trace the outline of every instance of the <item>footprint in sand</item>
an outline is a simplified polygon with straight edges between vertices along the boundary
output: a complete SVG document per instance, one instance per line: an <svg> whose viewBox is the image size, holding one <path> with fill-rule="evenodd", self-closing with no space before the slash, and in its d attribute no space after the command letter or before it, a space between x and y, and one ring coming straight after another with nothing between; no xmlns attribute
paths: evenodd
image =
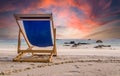
<svg viewBox="0 0 120 76"><path fill-rule="evenodd" d="M66 76L79 76L81 72L79 71L70 71L63 74Z"/></svg>
<svg viewBox="0 0 120 76"><path fill-rule="evenodd" d="M71 73L82 73L79 71L68 71Z"/></svg>
<svg viewBox="0 0 120 76"><path fill-rule="evenodd" d="M31 64L29 65L34 66L36 64Z"/></svg>
<svg viewBox="0 0 120 76"><path fill-rule="evenodd" d="M77 68L78 70L79 66L78 65L74 65L76 69Z"/></svg>
<svg viewBox="0 0 120 76"><path fill-rule="evenodd" d="M32 68L28 67L24 69L24 71L29 70Z"/></svg>
<svg viewBox="0 0 120 76"><path fill-rule="evenodd" d="M88 64L88 66L92 66L94 64Z"/></svg>

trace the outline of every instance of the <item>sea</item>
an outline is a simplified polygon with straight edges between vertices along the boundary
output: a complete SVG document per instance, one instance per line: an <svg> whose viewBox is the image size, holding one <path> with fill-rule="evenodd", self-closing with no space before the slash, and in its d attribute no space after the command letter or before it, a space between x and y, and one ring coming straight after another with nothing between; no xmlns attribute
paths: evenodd
<svg viewBox="0 0 120 76"><path fill-rule="evenodd" d="M102 40L103 43L96 43L97 40L91 39L56 39L56 43L57 47L62 46L64 47L65 45L65 43L71 43L69 42L74 41L76 43L88 43L88 44L93 46L102 45L111 45L112 47L116 47L120 48L120 39L110 39ZM0 39L0 50L9 50L13 49L16 50L17 48L18 40L16 39ZM20 40L22 41L21 45L24 47L27 47L26 43L24 39ZM79 49L81 48L77 48L75 49ZM68 47L67 45L66 47Z"/></svg>

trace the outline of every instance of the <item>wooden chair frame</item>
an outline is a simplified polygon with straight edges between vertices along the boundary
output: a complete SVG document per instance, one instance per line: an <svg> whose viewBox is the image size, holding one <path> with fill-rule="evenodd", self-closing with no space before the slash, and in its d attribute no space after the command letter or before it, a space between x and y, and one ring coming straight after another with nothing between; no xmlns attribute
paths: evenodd
<svg viewBox="0 0 120 76"><path fill-rule="evenodd" d="M35 62L51 62L52 60L53 55L57 56L56 45L56 29L54 27L53 23L53 19L52 14L16 14L14 15L19 28L18 39L18 46L17 51L18 49L18 55L12 60L15 61L20 61ZM30 44L28 39L20 26L19 22L17 21L20 20L27 19L31 18L29 19L35 18L33 19L37 18L37 19L41 18L45 19L43 18L50 18L50 21L52 21L53 37L54 37L53 47L52 50L35 50L31 49L33 48ZM32 56L34 56L34 53L41 53L39 54L45 53L49 54L49 58L47 59L25 59L23 58L22 60L22 56L27 53L32 53ZM29 47L25 50L22 50L21 47L21 37L22 35L25 41L28 46Z"/></svg>

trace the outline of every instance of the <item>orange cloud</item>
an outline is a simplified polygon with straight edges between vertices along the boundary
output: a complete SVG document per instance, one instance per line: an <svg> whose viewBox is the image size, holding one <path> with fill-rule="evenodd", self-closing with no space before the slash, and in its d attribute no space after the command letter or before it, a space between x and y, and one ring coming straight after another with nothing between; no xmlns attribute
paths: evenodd
<svg viewBox="0 0 120 76"><path fill-rule="evenodd" d="M95 28L99 26L98 24L97 26L98 23L94 21L92 21L92 20L88 18L89 19L82 20L74 13L72 13L71 16L70 20L69 20L67 25L71 27L76 28L84 32L85 33L87 33Z"/></svg>
<svg viewBox="0 0 120 76"><path fill-rule="evenodd" d="M57 0L59 1L55 0L44 0L41 2L39 2L35 5L36 4L32 4L32 7L34 7L33 6L37 8L30 8L29 8L26 10L24 11L28 11L28 12L32 10L44 8L42 9L46 9L46 11L50 11L53 12L54 16L55 20L54 18L55 25L59 25L64 26L62 25L66 26L76 28L84 32L88 32L99 25L96 24L98 23L94 21L89 18L90 14L91 16L92 8L89 3L88 3L84 1L80 0L77 2L74 0L67 0L61 1ZM86 18L83 20L81 20L81 18L77 16L76 12L75 12L70 8L73 7L77 8L82 11L85 15L86 16L88 16L88 18ZM43 11L38 11L41 12Z"/></svg>

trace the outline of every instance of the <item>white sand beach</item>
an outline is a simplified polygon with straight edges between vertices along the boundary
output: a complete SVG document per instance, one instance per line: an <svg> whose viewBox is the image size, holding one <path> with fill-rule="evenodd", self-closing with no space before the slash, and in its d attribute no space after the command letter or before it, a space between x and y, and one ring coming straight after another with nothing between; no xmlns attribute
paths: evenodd
<svg viewBox="0 0 120 76"><path fill-rule="evenodd" d="M119 48L115 49L107 48L98 49L92 48L88 48L78 49L74 48L60 49L60 47L58 47L57 52L58 50L58 55L57 57L53 57L53 61L52 63L48 63L32 62L13 62L12 60L17 54L15 49L11 49L5 50L7 49L1 49L4 51L0 51L0 76L35 76L120 76L120 50Z"/></svg>

